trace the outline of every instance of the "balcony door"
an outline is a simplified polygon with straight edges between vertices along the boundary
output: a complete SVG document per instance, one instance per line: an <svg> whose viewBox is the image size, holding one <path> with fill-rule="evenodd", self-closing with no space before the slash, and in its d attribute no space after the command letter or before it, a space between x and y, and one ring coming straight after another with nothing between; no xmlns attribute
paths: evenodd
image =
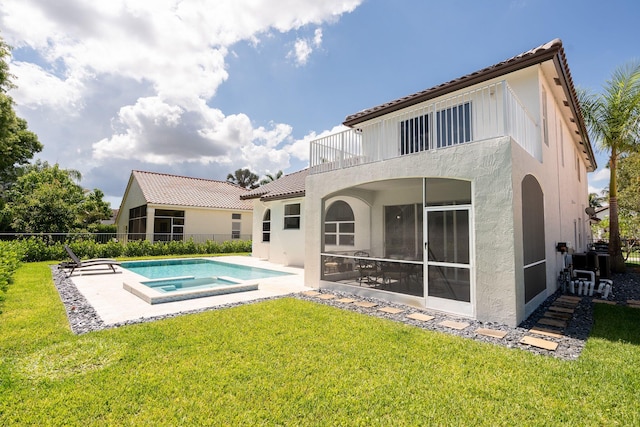
<svg viewBox="0 0 640 427"><path fill-rule="evenodd" d="M426 307L468 316L474 316L473 302L472 245L471 235L472 225L472 211L470 205L425 207L426 227L424 228L425 238L425 282Z"/></svg>

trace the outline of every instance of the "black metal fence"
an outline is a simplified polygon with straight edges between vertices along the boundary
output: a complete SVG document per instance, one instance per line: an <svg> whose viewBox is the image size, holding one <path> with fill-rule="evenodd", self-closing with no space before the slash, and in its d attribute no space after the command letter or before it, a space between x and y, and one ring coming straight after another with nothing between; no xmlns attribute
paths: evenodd
<svg viewBox="0 0 640 427"><path fill-rule="evenodd" d="M28 239L33 237L41 239L48 242L67 242L91 240L98 243L119 242L125 243L129 241L144 240L147 238L147 234L119 233L94 233L79 233L0 233L0 240L9 240ZM243 240L251 240L253 235L221 234L186 234L153 233L153 242L184 241L192 241L196 243L204 243L210 241L221 243L226 241Z"/></svg>

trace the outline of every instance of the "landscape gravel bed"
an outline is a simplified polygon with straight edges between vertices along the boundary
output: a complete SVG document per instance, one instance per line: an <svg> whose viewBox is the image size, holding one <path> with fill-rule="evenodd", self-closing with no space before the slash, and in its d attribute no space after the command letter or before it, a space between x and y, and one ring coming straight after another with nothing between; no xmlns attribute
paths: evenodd
<svg viewBox="0 0 640 427"><path fill-rule="evenodd" d="M509 348L517 348L539 354L567 360L573 360L579 357L593 325L593 303L591 297L583 297L578 304L572 317L562 337L540 337L546 340L558 343L556 351L550 351L520 343L520 341L538 321L557 298L563 294L559 291L547 298L530 317L516 327L490 322L483 322L436 311L416 308L371 298L366 298L346 293L322 290L321 293L332 293L337 298L325 299L303 294L294 294L288 296L324 304L339 308L403 323L429 330L458 336ZM188 313L194 313L237 306L247 302L221 305L202 309L144 318L117 324L106 325L97 313L75 286L56 265L51 267L55 285L64 304L72 331L77 334L81 334L102 329L169 318ZM608 299L622 305L628 300L640 300L640 277L636 272L614 275L614 292ZM507 332L504 338L496 338L476 333L478 327ZM369 301L378 305L370 308L339 302L340 298L351 298L361 301ZM468 323L468 326L460 330L444 326L439 323L447 320ZM435 318L428 321L415 320L407 317L410 313L422 313ZM395 307L402 311L395 314L379 311L380 307ZM263 298L250 303L267 300L272 298Z"/></svg>

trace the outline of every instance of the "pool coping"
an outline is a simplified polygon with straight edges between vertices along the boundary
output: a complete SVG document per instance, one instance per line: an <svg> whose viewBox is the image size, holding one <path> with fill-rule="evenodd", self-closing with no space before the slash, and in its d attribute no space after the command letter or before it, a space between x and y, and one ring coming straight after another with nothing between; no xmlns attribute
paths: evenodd
<svg viewBox="0 0 640 427"><path fill-rule="evenodd" d="M123 289L137 296L149 304L157 304L180 301L191 299L228 294L238 292L257 290L259 283L256 281L242 281L229 277L219 276L220 279L236 283L232 285L220 286L212 288L187 290L173 291L170 293L164 293L147 286L139 281L127 281L123 282ZM154 279L157 280L169 280L173 278ZM153 279L145 281L151 282Z"/></svg>
<svg viewBox="0 0 640 427"><path fill-rule="evenodd" d="M155 318L208 309L293 294L311 289L304 285L304 272L303 268L275 264L259 258L248 256L233 256L202 257L226 263L237 264L291 273L287 275L257 280L258 286L256 290L215 295L156 304L151 304L123 288L123 283L139 282L149 280L147 278L124 269L117 266L117 274L89 274L85 272L75 273L68 279L88 303L94 309L105 326L130 322L138 322L144 319Z"/></svg>

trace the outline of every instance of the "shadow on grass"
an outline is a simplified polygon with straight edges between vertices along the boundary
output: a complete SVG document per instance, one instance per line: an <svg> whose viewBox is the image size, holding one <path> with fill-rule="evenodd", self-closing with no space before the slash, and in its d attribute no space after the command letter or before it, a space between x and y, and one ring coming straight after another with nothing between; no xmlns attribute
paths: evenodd
<svg viewBox="0 0 640 427"><path fill-rule="evenodd" d="M597 304L594 308L594 323L590 337L597 338L613 342L618 342L623 341L635 345L640 345L640 309L622 306L616 306L601 304Z"/></svg>

